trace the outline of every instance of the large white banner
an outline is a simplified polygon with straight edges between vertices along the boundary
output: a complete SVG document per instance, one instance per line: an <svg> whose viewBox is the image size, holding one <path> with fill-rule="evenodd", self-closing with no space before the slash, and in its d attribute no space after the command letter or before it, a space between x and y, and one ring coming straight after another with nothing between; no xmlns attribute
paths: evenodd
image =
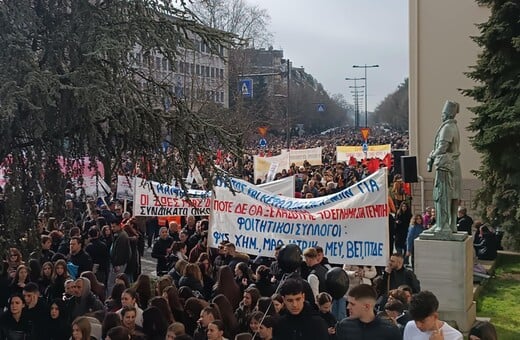
<svg viewBox="0 0 520 340"><path fill-rule="evenodd" d="M213 199L210 220L210 245L215 246L224 240L234 243L237 250L251 254L267 256L273 256L275 247L280 244L295 243L303 250L309 247L321 246L331 263L340 263L385 266L388 258L388 218L386 169L382 169L355 185L335 194L311 199L300 199L278 196L238 179L231 179L235 195L222 183L215 188L215 195Z"/></svg>
<svg viewBox="0 0 520 340"><path fill-rule="evenodd" d="M317 148L303 149L282 150L280 155L269 157L254 156L253 162L254 170L254 178L255 182L259 179L263 181L270 180L269 175L270 170L275 169L275 172L280 172L284 169L288 170L291 164L293 163L297 166L303 165L304 161L308 161L312 166L317 165L322 165L322 147L315 147Z"/></svg>
<svg viewBox="0 0 520 340"><path fill-rule="evenodd" d="M289 169L290 166L289 153L279 155L270 157L265 157L255 156L253 157L254 175L254 179L255 183L259 179L263 182L265 182L271 168L271 164L276 163L277 165L277 170L279 173L283 169Z"/></svg>
<svg viewBox="0 0 520 340"><path fill-rule="evenodd" d="M290 149L289 151L285 150L282 151L282 155L288 153L289 157L290 164L295 163L296 166L300 166L304 164L305 161L307 161L313 166L318 165L322 165L322 147L314 147L316 148L302 149Z"/></svg>
<svg viewBox="0 0 520 340"><path fill-rule="evenodd" d="M362 149L362 146L337 146L336 149L337 158L337 162L348 162L351 156L352 157L358 160L361 160L365 158L365 154ZM385 144L383 145L369 145L367 153L366 158L376 158L383 159L387 154L391 153L391 144Z"/></svg>
<svg viewBox="0 0 520 340"><path fill-rule="evenodd" d="M199 190L188 190L189 202L185 193L180 188L152 181L148 181L137 177L133 180L133 209L135 216L172 216L176 215L187 216L191 215L198 216L206 216L210 214L211 200L211 192ZM275 195L280 195L292 197L294 196L295 187L294 176L252 187L260 188Z"/></svg>

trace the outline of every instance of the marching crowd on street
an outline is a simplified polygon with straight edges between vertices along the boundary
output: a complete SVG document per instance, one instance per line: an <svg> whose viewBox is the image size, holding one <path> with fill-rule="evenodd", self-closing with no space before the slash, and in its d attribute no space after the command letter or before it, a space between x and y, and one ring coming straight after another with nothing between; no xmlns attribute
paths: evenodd
<svg viewBox="0 0 520 340"><path fill-rule="evenodd" d="M273 258L254 256L238 252L232 242L220 242L216 248L208 246L208 221L206 217L184 216L180 221L149 217L134 217L111 192L99 206L95 201L79 202L72 184L64 188L64 216L52 216L42 208L38 220L40 247L25 255L13 246L3 256L0 278L0 340L37 339L47 340L192 339L198 340L249 339L279 340L313 339L463 339L461 332L438 318L438 298L429 291L421 291L420 283L413 271L414 260L413 241L424 230L435 224L435 211L430 208L423 212L411 212L408 194L403 191L400 175L391 173L389 230L391 254L386 267L362 266L329 263L321 247L302 249L302 258L295 268L285 269L283 248L278 247ZM334 162L334 145L354 145L359 139L347 130L336 130L331 133L295 141L292 146L300 148L323 146L323 166L306 165L282 170L278 177L296 176L296 197L308 198L327 195L347 187L369 175L361 161L357 165ZM468 217L465 207L459 207L458 230L474 234L475 252L480 259L493 259L499 246L492 228ZM340 296L327 288L326 273L337 266L348 274L349 282ZM372 137L377 144L390 143L395 148L407 148L407 137L395 132L375 129ZM470 339L496 339L493 325L481 322L471 330ZM141 269L141 259L148 250L157 263L155 276ZM284 143L272 139L269 152L276 153ZM252 180L252 167L246 164L242 177ZM249 157L261 150L251 145ZM129 158L123 161L131 170L134 165ZM229 159L229 167L234 167L236 159Z"/></svg>

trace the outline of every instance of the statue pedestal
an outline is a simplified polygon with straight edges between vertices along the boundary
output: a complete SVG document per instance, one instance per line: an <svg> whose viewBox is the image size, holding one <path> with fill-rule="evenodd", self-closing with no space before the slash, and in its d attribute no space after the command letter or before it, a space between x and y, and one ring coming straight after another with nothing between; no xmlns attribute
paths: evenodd
<svg viewBox="0 0 520 340"><path fill-rule="evenodd" d="M468 237L463 241L447 241L424 239L416 239L414 243L415 265L415 273L420 281L421 290L428 290L435 294L439 301L439 318L444 321L455 321L461 331L467 333L475 321L476 315L476 304L473 300L473 246L472 237Z"/></svg>

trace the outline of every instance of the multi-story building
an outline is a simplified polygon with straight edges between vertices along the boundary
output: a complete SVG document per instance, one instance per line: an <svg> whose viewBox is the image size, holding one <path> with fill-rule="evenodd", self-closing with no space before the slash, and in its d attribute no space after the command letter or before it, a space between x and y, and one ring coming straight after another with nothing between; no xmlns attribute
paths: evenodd
<svg viewBox="0 0 520 340"><path fill-rule="evenodd" d="M222 46L215 47L213 50L199 38L192 38L193 49L182 49L181 55L174 63L170 63L168 59L159 52L155 51L145 51L139 46L135 47L130 57L136 67L147 76L151 77L159 83L166 84L177 97L186 99L193 110L198 110L208 103L216 103L228 108L229 104L228 69L228 50ZM146 83L143 79L139 85L144 88ZM169 103L165 98L164 106L168 109Z"/></svg>

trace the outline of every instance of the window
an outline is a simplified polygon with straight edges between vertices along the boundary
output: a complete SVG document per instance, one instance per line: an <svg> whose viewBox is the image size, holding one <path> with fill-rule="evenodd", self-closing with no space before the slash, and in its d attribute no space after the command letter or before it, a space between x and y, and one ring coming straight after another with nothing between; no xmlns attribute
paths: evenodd
<svg viewBox="0 0 520 340"><path fill-rule="evenodd" d="M220 53L223 57L225 51L223 46L221 44L220 49Z"/></svg>
<svg viewBox="0 0 520 340"><path fill-rule="evenodd" d="M200 72L200 65L198 64L196 64L196 74L198 75L202 74Z"/></svg>
<svg viewBox="0 0 520 340"><path fill-rule="evenodd" d="M210 75L210 67L208 66L205 67L206 73L206 77L209 77Z"/></svg>
<svg viewBox="0 0 520 340"><path fill-rule="evenodd" d="M224 79L224 69L220 69L220 79Z"/></svg>
<svg viewBox="0 0 520 340"><path fill-rule="evenodd" d="M162 69L163 71L167 71L168 69L168 60L165 58L163 58L162 61Z"/></svg>
<svg viewBox="0 0 520 340"><path fill-rule="evenodd" d="M224 103L224 93L222 90L220 93L220 102Z"/></svg>
<svg viewBox="0 0 520 340"><path fill-rule="evenodd" d="M155 65L157 70L161 70L161 59L160 57L156 57L155 60Z"/></svg>
<svg viewBox="0 0 520 340"><path fill-rule="evenodd" d="M211 67L211 72L210 70L211 76L211 78L214 78L215 76L215 68Z"/></svg>
<svg viewBox="0 0 520 340"><path fill-rule="evenodd" d="M190 64L190 74L195 74L195 64L191 63Z"/></svg>

